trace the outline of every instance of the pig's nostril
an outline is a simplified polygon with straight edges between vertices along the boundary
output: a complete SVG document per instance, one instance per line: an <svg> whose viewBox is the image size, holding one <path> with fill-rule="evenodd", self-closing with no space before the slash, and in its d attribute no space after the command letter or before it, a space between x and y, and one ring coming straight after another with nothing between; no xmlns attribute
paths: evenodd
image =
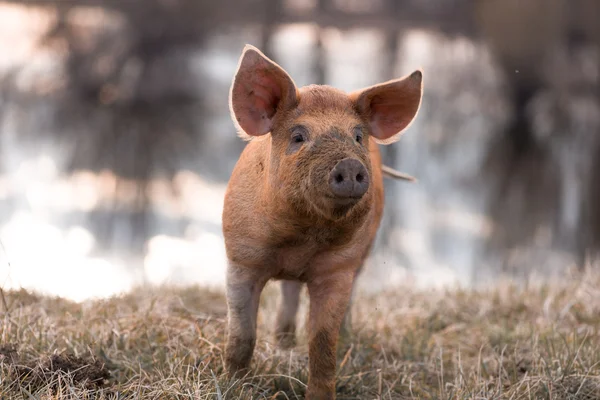
<svg viewBox="0 0 600 400"><path fill-rule="evenodd" d="M343 178L342 174L338 174L335 176L335 180L338 184L339 183L343 182L344 178Z"/></svg>
<svg viewBox="0 0 600 400"><path fill-rule="evenodd" d="M363 182L364 178L364 176L363 175L359 173L359 174L356 175L356 181L360 183Z"/></svg>

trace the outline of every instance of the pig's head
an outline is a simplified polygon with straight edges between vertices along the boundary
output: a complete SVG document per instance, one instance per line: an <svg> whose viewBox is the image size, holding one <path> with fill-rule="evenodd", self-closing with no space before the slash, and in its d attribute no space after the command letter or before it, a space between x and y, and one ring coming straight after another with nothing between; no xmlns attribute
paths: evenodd
<svg viewBox="0 0 600 400"><path fill-rule="evenodd" d="M288 74L254 47L246 45L230 90L230 110L240 136L247 140L262 137L270 141L269 165L266 169L269 188L274 191L273 197L285 199L296 211L311 214L316 213L328 219L336 220L366 209L372 192L370 188L372 169L369 152L369 140L384 144L396 142L418 112L421 100L422 82L421 72L417 71L406 77L370 87L348 94L328 86L312 85L298 89Z"/></svg>

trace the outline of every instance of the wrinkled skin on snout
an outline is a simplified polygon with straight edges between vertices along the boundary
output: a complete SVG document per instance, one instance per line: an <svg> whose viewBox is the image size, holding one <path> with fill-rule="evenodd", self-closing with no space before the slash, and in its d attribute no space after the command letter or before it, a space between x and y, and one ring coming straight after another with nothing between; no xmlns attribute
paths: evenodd
<svg viewBox="0 0 600 400"><path fill-rule="evenodd" d="M416 115L420 105L422 88L421 72L348 94L328 86L312 85L298 89L285 71L255 48L246 45L230 91L230 106L233 120L241 137L250 140L234 169L226 192L223 215L223 229L229 265L227 275L228 331L225 360L230 375L242 375L249 367L256 340L256 321L260 294L268 279L281 279L282 295L274 337L283 348L295 343L295 323L301 287L306 284L310 298L309 325L309 379L306 399L335 399L336 348L340 330L348 332L350 319L349 309L354 280L369 253L383 213L383 182L378 144L388 144L397 140Z"/></svg>

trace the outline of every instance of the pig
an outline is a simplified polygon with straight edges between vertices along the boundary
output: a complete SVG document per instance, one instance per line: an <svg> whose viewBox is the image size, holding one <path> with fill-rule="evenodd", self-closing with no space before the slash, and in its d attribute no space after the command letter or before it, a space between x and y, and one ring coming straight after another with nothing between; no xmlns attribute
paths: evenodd
<svg viewBox="0 0 600 400"><path fill-rule="evenodd" d="M298 88L286 71L253 46L245 45L230 90L229 102L232 119L239 135L248 142L232 172L225 195L222 224L228 262L226 281L228 328L224 362L229 375L235 377L248 371L256 340L256 325L260 294L268 280L281 280L282 299L278 313L274 336L283 347L294 345L295 321L302 285L306 283L310 301L308 320L309 344L309 375L306 399L335 399L336 349L343 323L348 330L350 301L355 279L370 251L382 217L384 203L383 168L393 177L394 172L382 164L378 145L396 142L416 116L421 104L422 90L422 73L420 69L407 76L349 93L324 85L314 85Z"/></svg>

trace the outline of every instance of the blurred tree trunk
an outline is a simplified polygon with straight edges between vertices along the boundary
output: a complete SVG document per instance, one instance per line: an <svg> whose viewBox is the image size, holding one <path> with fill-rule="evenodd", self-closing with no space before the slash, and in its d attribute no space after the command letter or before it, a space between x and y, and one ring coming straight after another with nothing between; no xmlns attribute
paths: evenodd
<svg viewBox="0 0 600 400"><path fill-rule="evenodd" d="M385 214L380 227L380 245L391 254L394 259L403 259L394 240L395 236L393 231L398 227L400 222L397 208L395 202L397 198L398 194L397 186L399 183L390 180L384 183L386 187L385 194ZM384 48L387 59L382 70L382 81L388 80L396 78L396 68L399 62L398 54L400 30L387 30L385 33L385 43ZM398 143L386 146L379 146L382 153L382 163L396 168L398 154L397 147ZM387 11L392 15L397 16L400 10L400 6L397 1L389 0L386 5Z"/></svg>
<svg viewBox="0 0 600 400"><path fill-rule="evenodd" d="M323 45L322 30L322 26L316 26L317 34L315 45L313 50L315 55L313 68L314 70L315 84L326 84L327 80L326 71L326 58L325 50ZM317 14L322 14L326 12L329 6L329 0L317 0L316 11Z"/></svg>
<svg viewBox="0 0 600 400"><path fill-rule="evenodd" d="M583 238L579 253L579 264L582 268L597 259L600 249L600 140L596 139L595 147L592 151L592 166L585 186L586 192L582 199L582 207L584 211L581 216L581 226ZM576 14L572 15L571 30L571 45L584 44L594 46L596 51L600 53L600 2L596 0L575 0L573 6ZM597 105L600 104L600 81L596 80L596 95ZM597 62L597 80L600 75L600 62ZM600 138L600 128L595 134L595 138Z"/></svg>
<svg viewBox="0 0 600 400"><path fill-rule="evenodd" d="M264 10L265 14L264 21L262 25L262 41L260 49L267 57L272 58L272 50L271 46L272 38L275 32L277 22L280 20L282 12L282 0L264 0Z"/></svg>

